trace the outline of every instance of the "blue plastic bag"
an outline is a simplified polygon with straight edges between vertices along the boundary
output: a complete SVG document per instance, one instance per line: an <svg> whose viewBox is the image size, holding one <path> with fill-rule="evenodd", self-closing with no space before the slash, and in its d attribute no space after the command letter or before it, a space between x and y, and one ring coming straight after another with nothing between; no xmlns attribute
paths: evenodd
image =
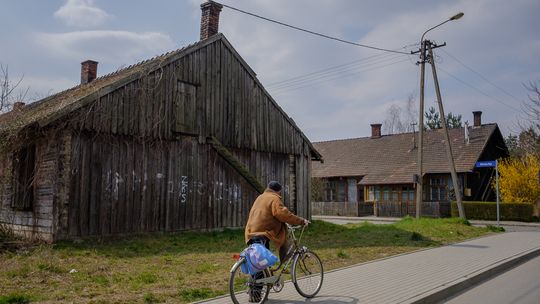
<svg viewBox="0 0 540 304"><path fill-rule="evenodd" d="M240 256L245 258L246 263L241 264L241 270L243 273L253 275L263 270L276 264L278 259L274 254L263 245L258 243L255 243L243 250Z"/></svg>

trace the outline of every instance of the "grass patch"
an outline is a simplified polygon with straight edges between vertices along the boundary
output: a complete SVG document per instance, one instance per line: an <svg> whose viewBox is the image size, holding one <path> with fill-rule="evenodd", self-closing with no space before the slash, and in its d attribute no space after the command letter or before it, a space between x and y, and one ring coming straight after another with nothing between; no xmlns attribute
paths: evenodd
<svg viewBox="0 0 540 304"><path fill-rule="evenodd" d="M213 297L219 295L223 293L214 291L209 288L195 288L191 289L181 290L179 294L180 294L181 299L187 302L191 302Z"/></svg>
<svg viewBox="0 0 540 304"><path fill-rule="evenodd" d="M28 296L23 294L19 294L13 293L15 294L5 295L0 295L0 304L23 304L30 303L32 298Z"/></svg>
<svg viewBox="0 0 540 304"><path fill-rule="evenodd" d="M89 239L79 242L64 242L36 247L24 252L0 252L0 294L23 295L29 299L54 302L98 303L102 302L137 303L157 303L162 302L187 303L227 293L229 271L234 261L231 256L245 248L243 230L226 230L222 232L197 233L193 232L176 234L131 237L117 240ZM377 225L366 223L337 225L321 221L314 221L303 235L302 243L317 253L323 261L326 270L342 267L428 247L433 247L477 237L497 230L474 227L459 219L419 219L406 218L392 225ZM71 269L76 269L75 273L69 273Z"/></svg>
<svg viewBox="0 0 540 304"><path fill-rule="evenodd" d="M487 225L486 228L487 229L490 231L495 232L505 232L505 228L499 226L491 225Z"/></svg>
<svg viewBox="0 0 540 304"><path fill-rule="evenodd" d="M145 304L150 304L159 303L162 301L156 297L153 293L146 293L143 298L143 300Z"/></svg>

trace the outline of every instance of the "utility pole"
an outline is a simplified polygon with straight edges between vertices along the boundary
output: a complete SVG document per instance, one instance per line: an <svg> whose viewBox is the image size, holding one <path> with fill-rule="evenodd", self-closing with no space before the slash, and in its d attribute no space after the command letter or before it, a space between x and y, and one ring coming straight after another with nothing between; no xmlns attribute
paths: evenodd
<svg viewBox="0 0 540 304"><path fill-rule="evenodd" d="M416 218L419 219L421 215L421 207L423 199L423 143L424 121L424 94L425 72L426 50L426 41L422 41L420 53L420 60L419 62L421 71L420 82L419 121L418 146L418 169L416 189Z"/></svg>
<svg viewBox="0 0 540 304"><path fill-rule="evenodd" d="M411 54L420 53L420 60L418 63L421 69L420 90L419 115L418 155L418 160L417 164L418 168L418 173L415 177L416 187L416 219L420 218L421 214L421 206L423 202L423 142L424 120L424 94L425 72L425 63L427 60L431 60L431 62L438 98L439 107L443 121L444 128L447 140L447 150L451 164L452 177L456 191L456 197L458 201L459 216L464 218L465 216L461 200L461 194L458 187L457 174L455 174L455 170L446 123L446 119L443 112L442 102L438 85L433 57L432 49L446 45L446 42L442 45L432 45L432 41L424 40L424 36L430 31L448 22L460 19L465 15L461 12L435 26L431 27L422 34L420 41L421 43L420 50L415 52L411 52ZM426 53L429 47L430 58L429 59Z"/></svg>
<svg viewBox="0 0 540 304"><path fill-rule="evenodd" d="M438 79L436 71L435 62L433 53L432 44L430 41L426 41L429 52L429 56L428 60L430 61L432 68L433 77L437 98L438 105L445 136L446 140L446 147L448 159L450 167L453 184L457 202L459 215L461 218L465 218L465 214L462 202L461 189L455 167L455 163L453 157L451 144L448 131L447 123L444 111L439 85ZM434 45L435 48L439 46ZM441 45L444 46L445 44Z"/></svg>

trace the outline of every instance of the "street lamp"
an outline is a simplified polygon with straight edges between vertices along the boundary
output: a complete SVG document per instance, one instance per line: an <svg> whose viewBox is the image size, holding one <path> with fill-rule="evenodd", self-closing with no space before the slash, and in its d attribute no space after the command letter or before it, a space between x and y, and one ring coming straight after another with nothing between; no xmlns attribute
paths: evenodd
<svg viewBox="0 0 540 304"><path fill-rule="evenodd" d="M440 91L435 68L435 63L433 59L433 55L432 48L440 47L436 45L432 45L430 41L424 40L424 36L430 31L450 21L457 20L463 17L464 13L461 12L435 26L430 28L423 33L421 37L420 62L419 60L421 71L420 80L419 123L418 146L418 179L416 197L416 218L420 217L423 198L423 144L424 114L424 93L425 71L426 53L428 49L431 57L431 62L435 87L437 95L437 99L439 106L439 112L441 116L441 120L446 137L448 159L449 159L451 169L451 173L460 217L465 218L464 211L462 204L460 189L458 186L457 175L455 171L455 165L453 160L449 137L447 130L446 119L444 113ZM412 52L413 54L418 52Z"/></svg>
<svg viewBox="0 0 540 304"><path fill-rule="evenodd" d="M462 12L460 12L456 14L443 22L429 29L424 32L421 38L421 42L425 41L424 40L424 37L426 33L450 21L458 20L464 16L464 13Z"/></svg>

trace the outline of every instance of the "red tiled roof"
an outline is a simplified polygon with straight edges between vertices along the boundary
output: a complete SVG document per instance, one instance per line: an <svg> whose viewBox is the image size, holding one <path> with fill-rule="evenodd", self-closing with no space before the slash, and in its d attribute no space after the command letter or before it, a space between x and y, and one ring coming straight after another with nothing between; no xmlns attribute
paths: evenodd
<svg viewBox="0 0 540 304"><path fill-rule="evenodd" d="M313 162L312 177L329 177L362 176L361 184L389 184L412 183L413 175L417 173L417 160L418 150L414 147L415 133L403 133L392 135L385 135L379 138L361 138L327 141L314 143L315 148L322 154L325 163ZM469 144L465 143L464 128L449 129L449 134L451 139L454 159L457 172L467 172L471 171L484 149L489 139L494 132L498 128L496 124L486 124L479 127L469 127ZM423 173L444 173L449 172L449 168L443 130L431 130L424 133Z"/></svg>

